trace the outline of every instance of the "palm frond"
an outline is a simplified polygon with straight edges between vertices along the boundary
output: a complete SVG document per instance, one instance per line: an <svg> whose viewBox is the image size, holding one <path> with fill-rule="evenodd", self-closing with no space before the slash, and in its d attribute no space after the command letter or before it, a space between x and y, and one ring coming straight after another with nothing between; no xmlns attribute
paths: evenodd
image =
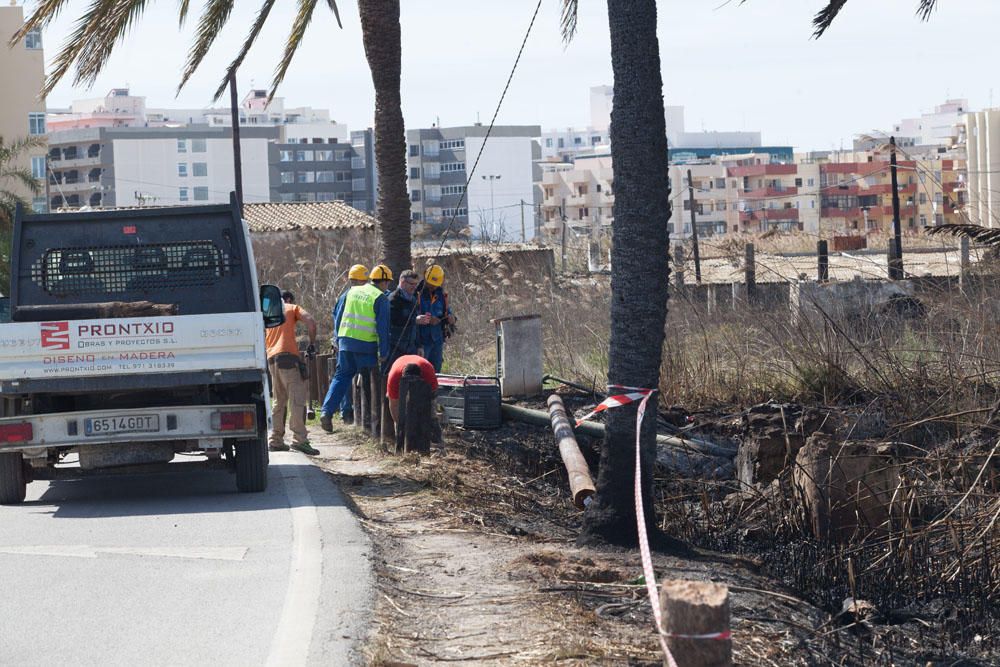
<svg viewBox="0 0 1000 667"><path fill-rule="evenodd" d="M218 100L224 93L229 81L231 75L235 74L258 37L272 9L275 4L276 0L264 0L264 2L259 10L252 26L236 58L232 61L227 69L226 74L215 93L214 92L213 102Z"/></svg>
<svg viewBox="0 0 1000 667"><path fill-rule="evenodd" d="M306 30L310 22L318 0L298 0L298 11L286 43L283 55L275 71L271 85L268 102L273 98L278 87L284 78L295 54L302 41Z"/></svg>
<svg viewBox="0 0 1000 667"><path fill-rule="evenodd" d="M563 42L567 44L572 41L577 29L578 11L578 0L563 0L561 14L560 25Z"/></svg>
<svg viewBox="0 0 1000 667"><path fill-rule="evenodd" d="M937 0L920 0L920 2L916 14L920 19L925 21L929 19L931 14L936 8Z"/></svg>
<svg viewBox="0 0 1000 667"><path fill-rule="evenodd" d="M328 6L334 14L336 20L339 28L343 29L338 7L335 0L327 0L327 4Z"/></svg>
<svg viewBox="0 0 1000 667"><path fill-rule="evenodd" d="M178 93L201 63L230 17L234 6L234 0L209 0L204 10L198 26L195 42L190 51L187 60L178 89Z"/></svg>
<svg viewBox="0 0 1000 667"><path fill-rule="evenodd" d="M933 235L943 235L945 234L957 237L965 237L977 242L993 247L1000 247L1000 228L990 228L975 224L968 223L962 224L946 224L934 227L925 228L927 233Z"/></svg>
<svg viewBox="0 0 1000 667"><path fill-rule="evenodd" d="M847 0L829 0L828 4L816 14L813 20L814 30L813 37L819 39L830 26L847 3Z"/></svg>
<svg viewBox="0 0 1000 667"><path fill-rule="evenodd" d="M88 34L94 30L94 24L103 21L111 11L115 0L93 0L87 10L75 23L71 35L67 38L53 62L52 70L47 77L42 90L43 95L49 94L55 86L68 72L85 46Z"/></svg>
<svg viewBox="0 0 1000 667"><path fill-rule="evenodd" d="M64 7L71 0L40 0L34 10L19 30L15 32L9 43L11 47L15 46L29 31L46 27L50 22L56 18Z"/></svg>
<svg viewBox="0 0 1000 667"><path fill-rule="evenodd" d="M109 60L114 48L122 41L137 19L141 17L151 0L117 0L112 3L112 8L106 20L93 24L87 35L86 43L77 59L77 63L75 80L88 86L92 85Z"/></svg>
<svg viewBox="0 0 1000 667"><path fill-rule="evenodd" d="M190 4L190 0L180 0L178 11L178 27L182 29L185 24L189 12Z"/></svg>
<svg viewBox="0 0 1000 667"><path fill-rule="evenodd" d="M34 195L38 195L42 189L41 184L33 176L30 169L17 167L9 167L0 170L0 182L14 181L27 189Z"/></svg>

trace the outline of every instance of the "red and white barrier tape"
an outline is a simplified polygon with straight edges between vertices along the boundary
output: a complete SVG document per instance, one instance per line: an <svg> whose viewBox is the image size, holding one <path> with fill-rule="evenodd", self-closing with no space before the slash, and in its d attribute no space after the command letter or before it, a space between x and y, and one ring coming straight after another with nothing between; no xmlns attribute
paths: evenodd
<svg viewBox="0 0 1000 667"><path fill-rule="evenodd" d="M688 639L727 640L731 638L731 633L728 629L722 632L694 635L664 633L658 592L646 530L642 494L641 469L641 429L647 404L650 397L658 390L616 385L609 385L609 391L623 391L627 393L608 397L591 412L576 422L577 426L597 413L612 408L639 401L636 431L636 446L634 486L635 505L641 558L648 597L651 604L659 641L669 667L678 667L676 662L666 642L666 638Z"/></svg>

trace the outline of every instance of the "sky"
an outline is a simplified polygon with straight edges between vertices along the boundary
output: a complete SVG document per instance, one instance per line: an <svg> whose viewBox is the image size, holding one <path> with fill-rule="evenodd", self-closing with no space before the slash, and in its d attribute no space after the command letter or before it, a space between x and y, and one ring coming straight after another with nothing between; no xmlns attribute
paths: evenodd
<svg viewBox="0 0 1000 667"><path fill-rule="evenodd" d="M1000 80L990 76L992 63L1000 62L1000 42L995 35L1000 6L995 0L945 0L926 24L914 16L917 0L851 0L824 38L811 40L811 17L825 0L660 0L658 34L666 105L684 105L687 130L759 130L766 145L792 145L798 150L825 150L850 145L853 135L889 126L898 120L928 112L947 98L966 98L973 110L1000 103ZM402 0L402 95L405 123L410 128L489 122L538 0ZM206 107L226 67L239 47L259 3L241 2L198 73L178 95L176 89L201 5L195 1L186 27L177 29L177 0L147 3L151 9L118 46L107 67L90 91L65 79L47 100L50 107L66 107L74 99L103 96L111 88L127 86L151 107ZM537 124L548 130L589 124L589 87L612 83L606 2L582 0L578 34L569 46L562 43L559 28L560 0L544 0L497 120L499 124ZM278 92L288 105L330 108L332 118L358 130L373 124L374 94L362 44L356 0L337 0L344 26L340 30L324 1L319 3L303 44ZM286 0L275 5L260 41L241 68L239 89L268 86L297 5ZM47 60L51 60L87 4L73 0L44 35Z"/></svg>

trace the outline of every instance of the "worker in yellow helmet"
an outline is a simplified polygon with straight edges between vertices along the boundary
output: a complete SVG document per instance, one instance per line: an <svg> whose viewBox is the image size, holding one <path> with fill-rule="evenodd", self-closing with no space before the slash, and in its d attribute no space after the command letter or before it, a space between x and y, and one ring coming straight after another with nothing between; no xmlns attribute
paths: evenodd
<svg viewBox="0 0 1000 667"><path fill-rule="evenodd" d="M419 338L424 357L434 366L436 372L440 372L442 367L444 341L453 334L456 319L449 306L447 293L443 289L445 276L443 268L435 263L426 270L419 300L421 317L417 320L419 327Z"/></svg>
<svg viewBox="0 0 1000 667"><path fill-rule="evenodd" d="M380 264L373 268L370 274L371 283L387 294L394 288L394 280L392 271L384 264Z"/></svg>
<svg viewBox="0 0 1000 667"><path fill-rule="evenodd" d="M337 344L337 369L323 402L320 422L323 429L328 432L332 432L332 416L339 408L345 421L353 416L349 389L354 376L358 371L374 367L387 358L389 353L389 315L388 300L380 289L368 281L369 273L365 266L356 263L348 272L351 287L339 298L333 314L334 328Z"/></svg>

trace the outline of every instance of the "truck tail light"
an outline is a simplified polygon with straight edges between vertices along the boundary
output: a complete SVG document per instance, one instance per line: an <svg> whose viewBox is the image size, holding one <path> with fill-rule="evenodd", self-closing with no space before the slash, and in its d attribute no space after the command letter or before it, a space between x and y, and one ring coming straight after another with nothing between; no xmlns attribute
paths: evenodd
<svg viewBox="0 0 1000 667"><path fill-rule="evenodd" d="M29 422L14 423L0 424L0 443L11 443L30 442L33 438L33 425Z"/></svg>
<svg viewBox="0 0 1000 667"><path fill-rule="evenodd" d="M212 414L211 419L211 425L214 431L251 431L255 429L255 411L251 410L239 410L237 411L217 411Z"/></svg>

